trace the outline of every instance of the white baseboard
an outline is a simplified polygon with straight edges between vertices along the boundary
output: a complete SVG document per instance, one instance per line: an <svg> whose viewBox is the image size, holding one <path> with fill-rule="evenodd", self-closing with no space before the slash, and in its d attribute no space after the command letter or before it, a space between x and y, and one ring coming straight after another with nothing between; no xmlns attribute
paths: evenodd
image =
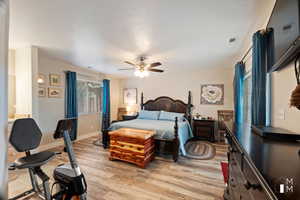
<svg viewBox="0 0 300 200"><path fill-rule="evenodd" d="M57 140L56 140L48 144L41 145L37 150L37 152L44 151L64 145L64 141L61 139ZM78 141L91 137L99 135L99 132L93 132L91 133L85 134L78 136L77 140L75 141Z"/></svg>

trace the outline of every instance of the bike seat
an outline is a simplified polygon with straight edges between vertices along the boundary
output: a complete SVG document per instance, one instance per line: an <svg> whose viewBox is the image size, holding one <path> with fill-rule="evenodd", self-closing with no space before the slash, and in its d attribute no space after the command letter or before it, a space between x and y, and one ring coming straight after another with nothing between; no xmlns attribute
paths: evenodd
<svg viewBox="0 0 300 200"><path fill-rule="evenodd" d="M48 151L44 151L42 152L41 152L30 155L25 156L20 158L15 161L15 168L20 169L28 168L32 168L41 166L45 164L51 160L53 159L56 154L53 152Z"/></svg>

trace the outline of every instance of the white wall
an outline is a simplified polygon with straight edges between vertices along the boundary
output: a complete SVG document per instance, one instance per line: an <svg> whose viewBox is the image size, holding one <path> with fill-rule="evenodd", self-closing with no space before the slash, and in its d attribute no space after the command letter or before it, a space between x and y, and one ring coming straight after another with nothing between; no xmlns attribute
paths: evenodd
<svg viewBox="0 0 300 200"><path fill-rule="evenodd" d="M289 102L292 91L296 88L296 81L294 73L293 65L292 63L284 69L277 72L272 72L271 97L271 105L272 103L271 112L271 125L275 127L285 128L299 134L300 132L300 124L296 123L296 119L299 119L300 115L300 111L295 108L291 108L289 105ZM262 29L266 26L268 21L271 14L272 9L275 3L275 0L268 0L267 5L265 10L265 14L261 21L264 22L262 26L258 26L254 27L254 30ZM247 71L251 70L252 64L252 56L250 52L246 59L246 69ZM284 119L282 119L282 113L284 113ZM249 43L244 46L250 46Z"/></svg>
<svg viewBox="0 0 300 200"><path fill-rule="evenodd" d="M292 92L296 86L296 81L294 73L294 67L292 63L282 70L275 72L271 73L272 76L271 81L271 125L275 127L285 128L295 133L300 133L300 124L296 123L296 119L300 118L300 111L294 107L290 107L290 97ZM251 70L252 64L251 54L246 60L246 69L247 71ZM284 118L282 118L282 113L283 115Z"/></svg>
<svg viewBox="0 0 300 200"><path fill-rule="evenodd" d="M9 118L14 118L16 110L15 108L16 102L16 86L15 69L15 50L9 50L9 55L8 60L9 58L8 65L8 71L9 75L8 82L8 102L9 106L8 109L8 114Z"/></svg>
<svg viewBox="0 0 300 200"><path fill-rule="evenodd" d="M38 108L37 104L31 103L37 101L37 97L36 95L38 88L35 83L37 79L38 69L38 65L37 61L38 57L38 48L30 46L16 49L10 49L9 52L9 96L8 94L9 101L9 118L16 118L15 114L19 116L17 117L29 115L38 121Z"/></svg>
<svg viewBox="0 0 300 200"><path fill-rule="evenodd" d="M200 113L201 115L210 116L217 118L217 110L226 109L233 109L233 76L231 68L220 67L211 69L208 68L195 70L190 70L184 69L180 71L169 72L167 71L161 74L153 73L147 78L141 79L136 77L124 80L122 87L125 88L138 88L138 100L140 104L140 96L141 92L144 92L144 100L153 99L160 96L169 96L173 98L182 100L187 103L188 93L189 89L192 93L192 102L194 106L193 113ZM200 105L200 84L224 84L224 105ZM123 95L120 95L120 105L124 104L123 103ZM139 103L136 107L139 109Z"/></svg>
<svg viewBox="0 0 300 200"><path fill-rule="evenodd" d="M111 80L110 81L110 94L111 104L110 108L111 112L111 120L117 120L118 116L118 109L121 105L120 102L122 87L122 82L120 78L110 75L105 75L105 79Z"/></svg>
<svg viewBox="0 0 300 200"><path fill-rule="evenodd" d="M37 103L34 103L38 101L38 96L35 94L38 94L38 86L37 82L38 78L38 48L33 46L31 48L31 69L32 73L31 80L31 92L32 98L31 112L32 118L39 120L39 108Z"/></svg>
<svg viewBox="0 0 300 200"><path fill-rule="evenodd" d="M23 114L27 114L31 115L32 113L32 69L31 54L31 50L30 46L25 48L20 48L15 50L15 64L16 86L16 114L23 115Z"/></svg>
<svg viewBox="0 0 300 200"><path fill-rule="evenodd" d="M288 129L300 135L300 124L297 122L300 117L300 111L296 108L290 106L290 99L292 91L296 88L297 82L296 84L296 79L294 73L294 68L292 62L289 66L280 71L272 73L272 126L277 127ZM284 118L282 118L282 111L284 114Z"/></svg>
<svg viewBox="0 0 300 200"><path fill-rule="evenodd" d="M9 9L8 0L0 0L0 111L1 109L0 116L0 199L7 199L7 127L8 105L8 91L7 93L8 85L8 39Z"/></svg>

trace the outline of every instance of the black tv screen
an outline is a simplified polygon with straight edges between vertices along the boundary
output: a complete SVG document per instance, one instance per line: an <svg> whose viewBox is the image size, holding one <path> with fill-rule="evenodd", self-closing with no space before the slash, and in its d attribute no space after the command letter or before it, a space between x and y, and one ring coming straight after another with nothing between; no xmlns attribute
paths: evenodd
<svg viewBox="0 0 300 200"><path fill-rule="evenodd" d="M274 32L275 61L275 65L272 67L276 70L283 67L291 60L293 56L296 52L298 50L299 44L296 44L300 34L300 21L299 10L300 0L277 0L268 24L267 28L273 28Z"/></svg>

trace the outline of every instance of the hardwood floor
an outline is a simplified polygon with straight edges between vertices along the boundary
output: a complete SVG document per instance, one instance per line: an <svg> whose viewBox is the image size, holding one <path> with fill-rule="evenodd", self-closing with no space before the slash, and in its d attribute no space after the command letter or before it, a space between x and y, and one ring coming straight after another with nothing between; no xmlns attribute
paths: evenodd
<svg viewBox="0 0 300 200"><path fill-rule="evenodd" d="M95 146L91 143L97 138L93 137L74 143L74 149L81 168L86 177L88 184L88 200L154 200L211 200L223 199L222 197L225 185L224 184L220 166L220 161L227 160L226 154L228 146L220 144L215 144L217 150L215 158L211 160L191 160L180 156L178 163L175 163L171 160L159 157L149 164L146 169L141 169L134 165L119 161L108 161L108 152L101 147ZM10 196L20 192L25 188L29 189L29 180L27 175L27 171L20 170L10 172L9 177L12 179L9 183L9 192ZM49 176L52 176L52 171L56 165L67 162L66 154L60 155L43 168ZM15 175L19 176L14 180L11 178ZM36 197L30 197L26 199L39 199ZM62 148L54 150L57 151Z"/></svg>

